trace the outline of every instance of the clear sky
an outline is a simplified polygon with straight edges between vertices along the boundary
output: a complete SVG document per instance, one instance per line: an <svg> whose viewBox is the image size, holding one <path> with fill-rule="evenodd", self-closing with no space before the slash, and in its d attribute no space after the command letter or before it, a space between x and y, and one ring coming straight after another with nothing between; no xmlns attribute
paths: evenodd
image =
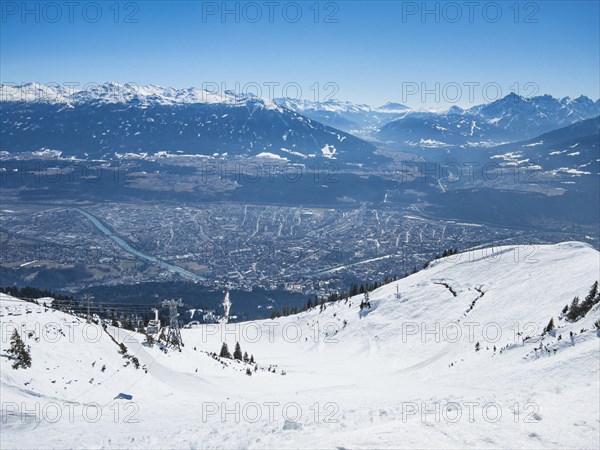
<svg viewBox="0 0 600 450"><path fill-rule="evenodd" d="M516 90L525 95L547 93L557 97L587 95L596 100L600 94L600 10L598 1L481 2L371 2L351 1L329 2L171 2L151 1L129 2L27 2L2 0L0 40L0 77L3 82L73 82L82 84L110 81L183 87L217 84L258 93L257 83L263 96L269 96L269 83L281 83L272 87L271 94L322 100L328 97L378 105L390 101L403 102L415 107L444 107L454 103L466 107Z"/></svg>

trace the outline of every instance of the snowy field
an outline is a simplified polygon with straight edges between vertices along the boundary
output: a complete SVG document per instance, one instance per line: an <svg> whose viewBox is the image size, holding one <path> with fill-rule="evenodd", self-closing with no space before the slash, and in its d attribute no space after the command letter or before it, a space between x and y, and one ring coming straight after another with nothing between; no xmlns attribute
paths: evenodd
<svg viewBox="0 0 600 450"><path fill-rule="evenodd" d="M0 297L2 336L0 355L2 414L0 448L370 448L600 448L600 337L593 324L599 317L599 304L574 324L558 316L577 294L582 301L600 274L600 254L587 244L569 242L551 246L498 248L493 252L479 250L434 261L427 269L369 293L370 308L360 309L362 295L281 319L232 324L207 325L182 331L184 346L181 352L142 345L144 336L117 328L88 324L82 319L4 295ZM7 352L15 328L31 348L32 367L13 370ZM256 365L216 357L225 341L233 354L236 342L256 360ZM129 356L138 358L141 368L136 369L131 359L120 354L118 343L124 343ZM551 317L557 329L543 333ZM114 399L120 393L131 395L131 399Z"/></svg>

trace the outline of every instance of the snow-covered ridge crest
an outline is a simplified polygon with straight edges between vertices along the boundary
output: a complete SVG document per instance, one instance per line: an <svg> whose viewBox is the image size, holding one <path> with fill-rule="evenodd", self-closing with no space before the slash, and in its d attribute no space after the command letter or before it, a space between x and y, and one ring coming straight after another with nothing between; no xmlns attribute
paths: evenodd
<svg viewBox="0 0 600 450"><path fill-rule="evenodd" d="M108 104L132 104L145 106L160 105L195 104L215 104L222 103L234 106L245 106L249 104L267 109L280 109L274 102L248 94L240 94L229 90L220 92L192 87L179 89L154 85L139 85L132 83L121 84L114 82L107 82L102 84L92 83L81 85L73 83L50 83L46 84L34 83L17 84L7 83L0 84L0 102L28 102L78 105L91 103Z"/></svg>
<svg viewBox="0 0 600 450"><path fill-rule="evenodd" d="M347 101L343 101L335 99L331 99L320 102L303 99L289 98L277 98L273 100L278 104L287 108L301 113L310 112L351 113L359 114L370 113L393 114L406 113L409 109L407 106L396 103L387 103L379 107L375 107L365 104L357 104Z"/></svg>

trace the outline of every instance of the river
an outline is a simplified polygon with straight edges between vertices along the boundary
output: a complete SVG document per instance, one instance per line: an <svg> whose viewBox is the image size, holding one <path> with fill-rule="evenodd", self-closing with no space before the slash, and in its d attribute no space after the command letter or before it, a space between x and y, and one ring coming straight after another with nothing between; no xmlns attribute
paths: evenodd
<svg viewBox="0 0 600 450"><path fill-rule="evenodd" d="M147 261L160 266L170 271L178 273L184 277L196 282L201 282L206 281L208 279L192 272L161 260L157 258L143 253L132 247L124 240L109 229L97 218L86 211L79 208L72 208L81 214L89 220L95 227L112 240L127 252Z"/></svg>

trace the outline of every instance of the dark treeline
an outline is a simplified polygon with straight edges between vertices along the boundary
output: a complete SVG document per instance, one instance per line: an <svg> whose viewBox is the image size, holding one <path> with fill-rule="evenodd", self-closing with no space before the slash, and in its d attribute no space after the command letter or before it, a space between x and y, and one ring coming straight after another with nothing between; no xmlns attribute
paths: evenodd
<svg viewBox="0 0 600 450"><path fill-rule="evenodd" d="M43 289L27 286L20 288L13 286L9 286L7 287L0 287L0 292L23 300L37 304L41 304L36 299L47 297L53 298L52 306L54 309L81 311L81 304L71 296L55 293L47 289ZM43 301L40 306L44 306Z"/></svg>
<svg viewBox="0 0 600 450"><path fill-rule="evenodd" d="M0 292L37 305L73 314L83 317L87 316L87 305L85 301L80 301L71 296L56 293L49 290L28 286L20 288L13 286L0 287ZM129 306L124 304L120 305L102 304L94 303L90 310L91 314L101 319L107 319L111 321L112 325L121 327L132 331L145 325L154 316L149 310L153 305L144 306L134 305ZM166 323L167 319L162 314L159 318L162 323ZM52 302L47 304L42 298L53 298Z"/></svg>
<svg viewBox="0 0 600 450"><path fill-rule="evenodd" d="M277 308L273 308L271 311L271 318L283 317L300 313L318 307L322 311L327 303L343 300L361 294L372 291L382 286L398 280L397 276L387 277L381 282L365 283L360 285L353 283L348 290L340 293L336 291L331 293L327 296L319 297L317 294L314 299L309 299L305 306L299 307L295 306L291 307L284 305L281 310ZM408 276L407 272L404 276Z"/></svg>
<svg viewBox="0 0 600 450"><path fill-rule="evenodd" d="M6 287L0 287L0 292L8 295L22 299L36 299L44 297L50 297L56 300L73 300L73 297L55 293L47 289L40 289L35 287L27 286L20 288L13 286Z"/></svg>
<svg viewBox="0 0 600 450"><path fill-rule="evenodd" d="M317 307L322 311L327 303L347 299L354 296L367 293L392 282L418 272L419 270L415 265L411 272L406 272L401 276L387 276L380 282L357 284L353 283L348 290L340 293L336 291L331 293L325 297L315 296L314 300L310 298L305 305L300 307L296 306L292 307L285 305L280 309L274 307L271 311L271 319L297 314L301 312L307 311ZM442 253L435 256L434 260L454 255L458 253L458 248L447 248ZM431 262L427 262L421 267L424 269L428 267Z"/></svg>
<svg viewBox="0 0 600 450"><path fill-rule="evenodd" d="M588 294L582 303L577 295L573 300L570 305L566 305L561 312L561 316L565 317L568 321L573 322L577 321L585 316L596 304L600 303L600 293L598 287L598 280L592 286Z"/></svg>

